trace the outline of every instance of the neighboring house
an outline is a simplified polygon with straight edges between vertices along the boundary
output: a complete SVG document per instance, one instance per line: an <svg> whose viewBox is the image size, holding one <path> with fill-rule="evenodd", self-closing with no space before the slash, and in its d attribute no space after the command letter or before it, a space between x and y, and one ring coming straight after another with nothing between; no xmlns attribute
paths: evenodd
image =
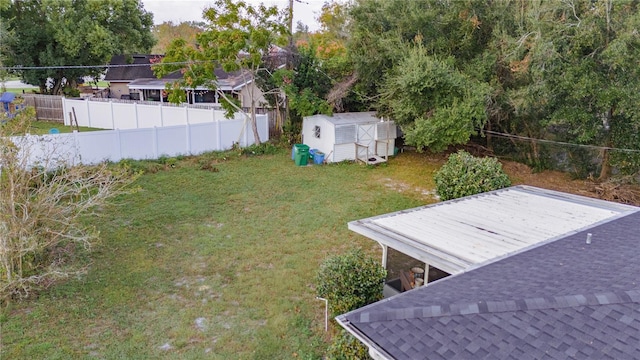
<svg viewBox="0 0 640 360"><path fill-rule="evenodd" d="M394 246L409 255L444 268L453 275L337 317L338 323L366 345L373 359L607 359L640 359L640 208L525 186L518 186L488 193L352 222L349 228L388 246Z"/></svg>
<svg viewBox="0 0 640 360"><path fill-rule="evenodd" d="M302 141L311 148L319 150L324 153L326 162L338 162L346 160L360 160L366 163L373 164L386 161L387 156L394 155L395 141L397 134L397 128L393 121L385 121L375 116L375 112L355 112L353 113L336 113L331 116L325 115L316 115L304 117L302 127Z"/></svg>
<svg viewBox="0 0 640 360"><path fill-rule="evenodd" d="M112 57L110 65L122 65L122 66L109 68L104 79L110 83L110 97L115 98L148 101L168 102L165 88L166 84L182 78L182 74L179 70L159 79L155 76L151 68L151 64L161 59L164 55L118 55ZM264 98L261 91L255 84L251 75L241 71L228 73L219 68L215 70L219 89L233 98L239 99L242 107L250 107L251 91L257 94L256 104L263 104L267 102ZM192 89L187 89L187 98L185 102L192 104L204 103L209 104L218 104L220 99L216 93L203 87ZM134 66L143 64L149 66Z"/></svg>

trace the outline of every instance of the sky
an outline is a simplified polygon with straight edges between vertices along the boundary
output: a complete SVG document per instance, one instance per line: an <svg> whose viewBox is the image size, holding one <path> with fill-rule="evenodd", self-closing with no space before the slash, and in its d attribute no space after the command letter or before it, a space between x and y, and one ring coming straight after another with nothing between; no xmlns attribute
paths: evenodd
<svg viewBox="0 0 640 360"><path fill-rule="evenodd" d="M178 23L185 21L202 21L202 10L213 5L213 0L142 0L145 10L154 14L154 24L160 24L167 21ZM316 19L320 13L322 6L326 0L296 0L294 3L294 27L298 20L308 26L310 31L318 30L319 26ZM257 5L261 2L268 6L277 6L282 9L288 7L289 0L245 0L253 5Z"/></svg>

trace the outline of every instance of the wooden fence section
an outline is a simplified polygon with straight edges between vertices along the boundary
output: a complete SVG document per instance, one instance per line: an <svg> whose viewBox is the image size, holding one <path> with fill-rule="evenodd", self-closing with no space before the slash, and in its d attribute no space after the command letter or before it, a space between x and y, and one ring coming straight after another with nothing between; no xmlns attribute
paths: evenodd
<svg viewBox="0 0 640 360"><path fill-rule="evenodd" d="M58 96L31 94L24 94L25 104L34 107L36 111L36 116L38 120L54 121L59 122L64 122L64 118L62 97Z"/></svg>

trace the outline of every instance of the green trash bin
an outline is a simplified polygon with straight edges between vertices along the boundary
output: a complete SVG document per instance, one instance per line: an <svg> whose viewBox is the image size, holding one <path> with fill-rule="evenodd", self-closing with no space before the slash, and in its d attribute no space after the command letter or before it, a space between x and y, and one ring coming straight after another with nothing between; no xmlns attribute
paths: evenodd
<svg viewBox="0 0 640 360"><path fill-rule="evenodd" d="M291 159L295 161L295 157L299 149L307 149L307 151L309 150L309 146L308 146L304 144L294 144L292 148L291 157Z"/></svg>
<svg viewBox="0 0 640 360"><path fill-rule="evenodd" d="M295 165L300 166L306 166L308 162L309 158L309 146L302 144L296 144L295 147Z"/></svg>

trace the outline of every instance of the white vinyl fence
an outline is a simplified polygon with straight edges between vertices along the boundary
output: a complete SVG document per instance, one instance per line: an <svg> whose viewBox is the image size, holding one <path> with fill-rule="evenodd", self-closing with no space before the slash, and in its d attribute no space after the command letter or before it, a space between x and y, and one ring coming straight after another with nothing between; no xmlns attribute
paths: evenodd
<svg viewBox="0 0 640 360"><path fill-rule="evenodd" d="M95 164L107 160L115 162L124 159L155 159L161 156L193 155L211 151L229 150L236 142L243 147L255 143L250 123L238 118L238 120L225 120L205 123L121 130L112 130L42 135L31 135L11 138L26 155L28 166L42 166L48 168L53 168L64 165L83 164ZM268 139L268 123L267 116L258 116L258 129L262 140Z"/></svg>
<svg viewBox="0 0 640 360"><path fill-rule="evenodd" d="M134 129L210 123L220 121L230 121L225 116L224 111L218 110L197 108L186 106L176 106L172 104L147 104L93 101L87 100L77 100L63 98L64 125L71 125L71 118L74 114L79 126L107 129ZM258 120L261 140L266 140L268 135L268 123L265 123L266 135L263 135L262 122ZM234 120L245 119L245 115L236 112ZM260 117L265 115L257 115Z"/></svg>

